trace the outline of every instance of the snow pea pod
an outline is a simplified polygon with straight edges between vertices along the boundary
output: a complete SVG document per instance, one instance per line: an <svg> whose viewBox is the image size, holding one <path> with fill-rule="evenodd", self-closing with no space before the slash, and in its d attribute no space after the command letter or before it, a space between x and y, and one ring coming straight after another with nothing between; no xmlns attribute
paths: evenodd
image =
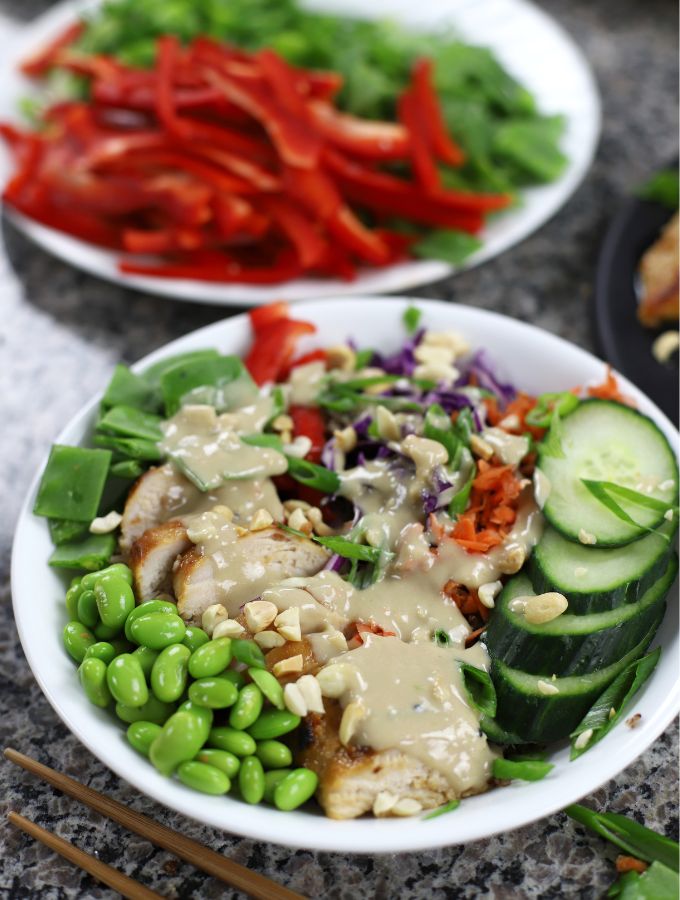
<svg viewBox="0 0 680 900"><path fill-rule="evenodd" d="M197 679L219 675L230 663L232 655L232 640L228 638L218 638L202 645L193 652L189 661L189 672L193 678Z"/></svg>
<svg viewBox="0 0 680 900"><path fill-rule="evenodd" d="M110 691L116 701L127 706L141 707L149 700L149 693L140 661L131 654L121 654L112 661L107 670L107 683Z"/></svg>
<svg viewBox="0 0 680 900"><path fill-rule="evenodd" d="M128 616L135 607L135 598L132 588L124 578L115 572L105 574L96 582L94 590L99 616L104 624L110 627L120 629L124 626Z"/></svg>
<svg viewBox="0 0 680 900"><path fill-rule="evenodd" d="M131 628L133 623L140 617L149 613L156 612L163 612L176 614L177 609L175 604L169 601L159 600L149 600L135 607L128 615L125 624L125 635L128 640L133 640Z"/></svg>
<svg viewBox="0 0 680 900"><path fill-rule="evenodd" d="M283 811L289 811L297 808L311 798L315 791L318 784L318 776L311 770L304 768L298 768L288 774L277 786L274 791L274 806Z"/></svg>
<svg viewBox="0 0 680 900"><path fill-rule="evenodd" d="M260 761L256 756L248 756L242 760L238 775L240 793L244 800L251 804L257 804L263 799L265 788L264 770Z"/></svg>
<svg viewBox="0 0 680 900"><path fill-rule="evenodd" d="M239 695L238 690L230 680L217 676L213 677L198 679L190 685L188 693L190 700L198 705L214 709L223 709L231 706L236 702Z"/></svg>
<svg viewBox="0 0 680 900"><path fill-rule="evenodd" d="M132 624L130 630L133 640L140 645L159 650L176 643L181 643L186 630L184 623L178 615L164 612L151 612L136 618Z"/></svg>
<svg viewBox="0 0 680 900"><path fill-rule="evenodd" d="M76 620L72 620L64 627L63 634L63 641L65 648L69 654L76 662L81 663L88 648L96 642L95 637L89 629L82 623Z"/></svg>
<svg viewBox="0 0 680 900"><path fill-rule="evenodd" d="M94 657L86 657L80 665L78 672L81 685L90 702L101 708L106 708L111 700L111 693L107 684L107 664L101 659Z"/></svg>
<svg viewBox="0 0 680 900"><path fill-rule="evenodd" d="M150 746L161 731L161 726L155 723L148 721L140 720L130 724L127 730L127 739L134 749L143 755L148 757Z"/></svg>
<svg viewBox="0 0 680 900"><path fill-rule="evenodd" d="M231 786L230 778L221 770L212 765L194 760L190 760L180 764L177 770L177 776L182 783L195 790L212 795L221 795L227 793Z"/></svg>
<svg viewBox="0 0 680 900"><path fill-rule="evenodd" d="M151 687L156 697L165 702L173 702L179 699L185 690L187 679L187 667L191 652L189 648L182 643L169 645L161 651L153 665L151 672Z"/></svg>

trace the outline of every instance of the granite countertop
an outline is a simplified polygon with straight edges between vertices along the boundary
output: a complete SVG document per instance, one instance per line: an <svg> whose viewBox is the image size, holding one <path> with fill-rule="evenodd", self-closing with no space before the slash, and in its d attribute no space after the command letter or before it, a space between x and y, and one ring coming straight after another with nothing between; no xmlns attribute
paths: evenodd
<svg viewBox="0 0 680 900"><path fill-rule="evenodd" d="M117 360L130 362L188 331L219 319L224 313L213 307L175 303L104 283L55 260L22 237L5 221L1 232L0 271L0 491L4 507L0 525L0 740L188 835L308 897L346 900L363 897L423 900L434 898L598 898L613 880L615 850L558 814L515 832L465 846L415 854L376 857L295 851L238 838L197 824L146 799L112 774L67 731L42 695L25 661L12 619L9 585L10 544L19 507L35 468L57 432L91 394L104 386ZM590 307L596 252L620 195L677 153L677 5L669 0L570 0L545 0L541 5L559 20L583 48L594 69L603 97L604 129L596 161L583 186L553 220L532 237L481 268L413 293L499 310L593 349ZM0 898L111 898L114 894L5 823L6 811L17 810L166 896L187 899L242 896L138 839L3 762L0 768ZM584 801L590 806L625 813L677 839L677 728L675 724L635 763ZM0 0L0 42L4 24L27 22L50 5L42 0Z"/></svg>

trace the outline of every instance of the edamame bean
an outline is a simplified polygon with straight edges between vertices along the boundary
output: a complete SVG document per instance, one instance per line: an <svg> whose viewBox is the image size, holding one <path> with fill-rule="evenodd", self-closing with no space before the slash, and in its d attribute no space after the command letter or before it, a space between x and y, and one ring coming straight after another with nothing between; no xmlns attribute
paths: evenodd
<svg viewBox="0 0 680 900"><path fill-rule="evenodd" d="M261 762L256 756L248 756L242 760L238 775L238 782L241 795L245 801L251 804L257 804L263 799L265 787L264 772Z"/></svg>
<svg viewBox="0 0 680 900"><path fill-rule="evenodd" d="M148 757L150 746L161 731L161 726L153 722L140 720L129 725L127 732L127 739L134 749L143 755Z"/></svg>
<svg viewBox="0 0 680 900"><path fill-rule="evenodd" d="M109 626L100 621L99 621L93 630L93 631L98 641L110 641L114 638L119 635L121 628Z"/></svg>
<svg viewBox="0 0 680 900"><path fill-rule="evenodd" d="M72 620L76 620L78 617L78 603L82 590L80 583L81 579L79 578L73 581L66 593L65 602L67 611Z"/></svg>
<svg viewBox="0 0 680 900"><path fill-rule="evenodd" d="M116 654L114 646L111 643L102 641L92 644L86 651L84 659L93 658L99 659L107 665L115 658Z"/></svg>
<svg viewBox="0 0 680 900"><path fill-rule="evenodd" d="M300 717L287 711L271 710L266 710L260 715L258 719L253 725L249 727L248 732L255 740L265 740L277 738L293 730L299 725L301 721Z"/></svg>
<svg viewBox="0 0 680 900"><path fill-rule="evenodd" d="M78 670L81 685L90 702L101 708L106 708L111 700L111 693L107 684L107 665L102 659L94 657L85 657Z"/></svg>
<svg viewBox="0 0 680 900"><path fill-rule="evenodd" d="M299 767L286 776L277 786L274 791L274 804L279 810L286 811L296 809L312 797L318 784L318 776L311 770Z"/></svg>
<svg viewBox="0 0 680 900"><path fill-rule="evenodd" d="M194 679L219 675L230 664L232 653L232 640L228 638L220 638L210 641L197 648L192 654L189 663L189 672Z"/></svg>
<svg viewBox="0 0 680 900"><path fill-rule="evenodd" d="M231 786L230 778L222 771L214 766L195 760L190 760L180 764L177 770L177 775L181 782L191 788L212 795L219 795L227 793Z"/></svg>
<svg viewBox="0 0 680 900"><path fill-rule="evenodd" d="M81 663L88 648L95 643L95 637L81 622L74 620L68 623L64 628L63 633L63 641L65 648L69 654L76 662Z"/></svg>
<svg viewBox="0 0 680 900"><path fill-rule="evenodd" d="M230 726L238 730L244 730L254 724L257 720L262 710L264 700L262 692L256 684L248 684L239 692L238 697L230 712L229 721Z"/></svg>
<svg viewBox="0 0 680 900"><path fill-rule="evenodd" d="M158 699L167 702L173 702L180 698L186 688L188 662L191 655L190 649L183 644L172 644L161 651L153 665L151 673L151 688Z"/></svg>
<svg viewBox="0 0 680 900"><path fill-rule="evenodd" d="M144 675L147 680L150 678L153 667L161 651L139 646L132 653L133 656L137 658L142 668Z"/></svg>
<svg viewBox="0 0 680 900"><path fill-rule="evenodd" d="M94 592L101 622L110 627L120 629L124 627L128 615L135 607L135 598L132 588L126 580L116 573L109 573L102 576L95 585Z"/></svg>
<svg viewBox="0 0 680 900"><path fill-rule="evenodd" d="M285 744L279 741L273 740L265 740L258 743L255 755L259 758L265 768L270 769L277 769L289 767L292 762L292 753L289 747Z"/></svg>
<svg viewBox="0 0 680 900"><path fill-rule="evenodd" d="M234 658L240 662L250 667L263 668L267 666L261 649L254 641L241 639L234 639L232 650Z"/></svg>
<svg viewBox="0 0 680 900"><path fill-rule="evenodd" d="M134 621L144 615L154 612L160 612L176 614L177 610L176 605L169 601L155 600L149 600L137 606L128 614L125 624L125 635L128 640L133 640L132 635L131 628Z"/></svg>
<svg viewBox="0 0 680 900"><path fill-rule="evenodd" d="M213 714L212 710L198 705L189 700L184 702L179 706L178 711L184 711L192 713L200 723L204 734L203 743L207 741L211 729L213 724Z"/></svg>
<svg viewBox="0 0 680 900"><path fill-rule="evenodd" d="M226 726L219 726L211 729L208 739L208 744L213 747L226 751L238 757L246 757L254 754L256 750L256 742L250 735L245 732L235 730Z"/></svg>
<svg viewBox="0 0 680 900"><path fill-rule="evenodd" d="M80 593L77 602L77 619L90 628L94 628L100 620L94 591L90 590L85 590Z"/></svg>
<svg viewBox="0 0 680 900"><path fill-rule="evenodd" d="M274 799L274 794L277 786L286 776L293 771L290 769L278 769L265 772L265 788L263 798L264 801L273 805Z"/></svg>
<svg viewBox="0 0 680 900"><path fill-rule="evenodd" d="M80 584L82 589L93 590L99 579L106 575L114 574L123 578L131 586L133 582L132 570L126 565L122 563L114 563L103 569L83 575Z"/></svg>
<svg viewBox="0 0 680 900"><path fill-rule="evenodd" d="M235 777L240 767L240 761L234 754L224 750L204 747L196 756L196 760L205 763L209 764L221 770L231 779Z"/></svg>
<svg viewBox="0 0 680 900"><path fill-rule="evenodd" d="M161 725L177 710L174 704L168 704L158 700L153 694L150 694L148 701L140 707L133 707L118 703L116 705L116 714L123 721L127 723L133 723L141 720L148 721Z"/></svg>
<svg viewBox="0 0 680 900"><path fill-rule="evenodd" d="M141 645L160 650L172 644L181 643L186 630L184 623L178 615L164 612L151 612L136 618L132 624L130 630L133 640Z"/></svg>
<svg viewBox="0 0 680 900"><path fill-rule="evenodd" d="M234 669L227 669L220 673L220 677L228 680L239 690L247 683L243 673Z"/></svg>
<svg viewBox="0 0 680 900"><path fill-rule="evenodd" d="M227 679L217 676L215 677L198 679L190 685L188 693L190 700L198 705L214 709L222 709L232 706L239 696L237 688Z"/></svg>
<svg viewBox="0 0 680 900"><path fill-rule="evenodd" d="M112 661L107 670L107 684L116 701L127 706L140 707L149 700L149 692L139 660L131 654L121 654Z"/></svg>
<svg viewBox="0 0 680 900"><path fill-rule="evenodd" d="M154 766L165 775L171 774L180 763L193 759L200 750L205 740L205 734L203 724L193 712L178 710L164 724L161 731L150 745L149 757Z"/></svg>
<svg viewBox="0 0 680 900"><path fill-rule="evenodd" d="M254 668L248 668L248 674L253 681L260 689L267 700L279 710L284 710L285 706L282 686L274 675L270 672L264 669Z"/></svg>
<svg viewBox="0 0 680 900"><path fill-rule="evenodd" d="M189 626L186 630L182 643L187 646L192 653L202 645L210 641L210 637L202 628L195 626Z"/></svg>
<svg viewBox="0 0 680 900"><path fill-rule="evenodd" d="M116 657L122 653L131 652L135 649L135 646L126 640L124 636L120 636L111 639L110 643L114 648Z"/></svg>

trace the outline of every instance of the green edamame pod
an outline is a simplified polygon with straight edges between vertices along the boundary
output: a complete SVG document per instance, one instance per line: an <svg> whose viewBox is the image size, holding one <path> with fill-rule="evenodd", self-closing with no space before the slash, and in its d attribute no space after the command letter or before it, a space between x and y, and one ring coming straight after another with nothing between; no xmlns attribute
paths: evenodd
<svg viewBox="0 0 680 900"><path fill-rule="evenodd" d="M106 625L113 628L122 629L130 612L135 608L135 598L132 588L126 580L116 573L109 573L102 576L95 584L94 593L101 621Z"/></svg>
<svg viewBox="0 0 680 900"><path fill-rule="evenodd" d="M198 679L190 685L188 693L190 700L198 705L213 709L222 709L232 706L239 696L238 691L231 681L220 676Z"/></svg>
<svg viewBox="0 0 680 900"><path fill-rule="evenodd" d="M196 756L196 760L213 766L221 770L231 779L238 773L240 766L240 761L234 754L225 750L204 747Z"/></svg>
<svg viewBox="0 0 680 900"><path fill-rule="evenodd" d="M191 788L212 795L219 795L227 793L231 786L230 778L221 770L209 764L194 760L190 760L180 764L177 770L177 776L182 783Z"/></svg>
<svg viewBox="0 0 680 900"><path fill-rule="evenodd" d="M210 641L210 637L202 628L195 626L189 626L186 630L182 643L189 648L192 653L202 645Z"/></svg>
<svg viewBox="0 0 680 900"><path fill-rule="evenodd" d="M128 652L134 652L135 646L126 640L124 636L117 636L119 637L112 638L110 642L114 648L116 656Z"/></svg>
<svg viewBox="0 0 680 900"><path fill-rule="evenodd" d="M114 575L123 579L132 587L133 581L133 574L129 566L123 563L114 563L109 566L102 572L98 573L101 575Z"/></svg>
<svg viewBox="0 0 680 900"><path fill-rule="evenodd" d="M256 742L250 735L245 732L235 730L226 726L219 726L211 729L208 739L208 744L212 747L229 752L237 757L244 757L254 755L256 748Z"/></svg>
<svg viewBox="0 0 680 900"><path fill-rule="evenodd" d="M94 591L90 590L84 590L80 594L77 601L77 619L82 622L89 628L94 628L100 619L95 596Z"/></svg>
<svg viewBox="0 0 680 900"><path fill-rule="evenodd" d="M266 664L264 656L261 649L254 641L242 639L234 639L232 650L234 658L240 662L250 667L262 668L266 668Z"/></svg>
<svg viewBox="0 0 680 900"><path fill-rule="evenodd" d="M74 581L66 592L65 601L67 611L71 619L76 620L78 617L78 603L82 590L80 583L80 579L74 579Z"/></svg>
<svg viewBox="0 0 680 900"><path fill-rule="evenodd" d="M111 700L111 693L107 684L107 664L101 659L94 657L85 657L78 670L81 685L90 702L101 708L106 708Z"/></svg>
<svg viewBox="0 0 680 900"><path fill-rule="evenodd" d="M205 732L202 722L192 711L177 710L165 723L160 732L150 745L149 752L149 757L154 766L165 775L169 775L183 762L193 759L200 750L205 740Z"/></svg>
<svg viewBox="0 0 680 900"><path fill-rule="evenodd" d="M287 711L271 710L266 710L260 715L258 719L253 725L249 727L248 732L255 740L265 740L277 738L293 730L298 727L301 721L300 717Z"/></svg>
<svg viewBox="0 0 680 900"><path fill-rule="evenodd" d="M101 641L93 644L87 649L83 660L90 658L95 658L103 661L105 665L108 665L115 657L117 655L114 647L111 643Z"/></svg>
<svg viewBox="0 0 680 900"><path fill-rule="evenodd" d="M246 679L243 673L234 669L227 669L221 673L219 677L227 679L239 690L246 685Z"/></svg>
<svg viewBox="0 0 680 900"><path fill-rule="evenodd" d="M264 771L260 760L254 756L248 756L242 760L238 775L239 788L241 795L245 801L251 804L257 804L263 799L265 787Z"/></svg>
<svg viewBox="0 0 680 900"><path fill-rule="evenodd" d="M136 618L130 628L132 638L136 643L154 649L160 650L172 644L181 643L186 630L185 624L179 616L171 613L157 612L151 612Z"/></svg>
<svg viewBox="0 0 680 900"><path fill-rule="evenodd" d="M264 669L254 668L248 668L248 674L253 681L260 689L267 700L280 711L285 709L283 690L282 685L272 673Z"/></svg>
<svg viewBox="0 0 680 900"><path fill-rule="evenodd" d="M140 720L130 724L127 730L127 739L134 749L143 755L148 757L151 744L161 732L161 726L153 722Z"/></svg>
<svg viewBox="0 0 680 900"><path fill-rule="evenodd" d="M154 694L162 701L171 702L178 700L182 695L186 687L188 662L191 655L190 649L182 643L165 647L158 655L151 672L151 687Z"/></svg>
<svg viewBox="0 0 680 900"><path fill-rule="evenodd" d="M286 768L290 766L292 762L292 753L289 747L285 744L279 741L273 740L265 740L257 743L256 755L266 769L275 769Z"/></svg>
<svg viewBox="0 0 680 900"><path fill-rule="evenodd" d="M132 653L133 656L138 659L147 682L151 675L152 670L155 663L160 654L160 651L140 646L135 649Z"/></svg>
<svg viewBox="0 0 680 900"><path fill-rule="evenodd" d="M98 641L110 641L119 635L121 628L109 626L100 621L94 627L93 631Z"/></svg>
<svg viewBox="0 0 680 900"><path fill-rule="evenodd" d="M184 702L179 706L178 711L184 711L193 714L200 723L204 734L203 742L207 741L211 729L213 724L213 714L212 710L198 705L189 700Z"/></svg>
<svg viewBox="0 0 680 900"><path fill-rule="evenodd" d="M152 693L146 703L139 707L132 707L121 703L117 703L115 709L117 716L123 721L130 724L139 721L149 721L155 724L162 725L176 710L175 704L168 704L158 700Z"/></svg>
<svg viewBox="0 0 680 900"><path fill-rule="evenodd" d="M203 644L193 652L189 661L189 672L193 678L211 677L221 674L231 661L232 651L232 640L228 638L219 638Z"/></svg>
<svg viewBox="0 0 680 900"><path fill-rule="evenodd" d="M273 805L275 791L278 785L286 776L293 771L290 769L276 769L265 772L264 781L265 779L265 788L263 798L264 801Z"/></svg>
<svg viewBox="0 0 680 900"><path fill-rule="evenodd" d="M121 654L112 661L107 670L107 683L111 693L117 702L127 706L140 707L148 701L149 693L142 668L138 659L131 654Z"/></svg>
<svg viewBox="0 0 680 900"><path fill-rule="evenodd" d="M176 605L170 601L156 600L150 600L142 603L131 610L126 619L125 626L125 635L128 640L133 640L132 636L131 627L135 620L144 615L154 612L162 612L176 614Z"/></svg>
<svg viewBox="0 0 680 900"><path fill-rule="evenodd" d="M244 730L248 728L256 722L262 710L264 698L262 692L256 684L247 684L239 693L236 701L231 710L229 718L229 725L238 730Z"/></svg>
<svg viewBox="0 0 680 900"><path fill-rule="evenodd" d="M298 768L287 775L277 786L274 791L274 804L279 810L286 811L296 809L312 797L318 784L318 776L311 770L304 768Z"/></svg>
<svg viewBox="0 0 680 900"><path fill-rule="evenodd" d="M88 648L95 643L95 637L84 624L74 619L64 627L63 634L63 641L65 648L69 654L76 662L81 663Z"/></svg>

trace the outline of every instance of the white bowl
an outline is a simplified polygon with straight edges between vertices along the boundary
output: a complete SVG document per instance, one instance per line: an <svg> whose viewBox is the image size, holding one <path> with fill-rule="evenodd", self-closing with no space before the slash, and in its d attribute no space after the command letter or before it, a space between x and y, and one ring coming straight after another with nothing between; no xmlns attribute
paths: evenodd
<svg viewBox="0 0 680 900"><path fill-rule="evenodd" d="M47 698L69 729L110 769L156 801L207 824L252 838L311 849L368 853L412 851L476 840L521 826L565 807L616 775L646 749L678 713L678 604L671 602L658 638L663 648L660 664L630 709L641 714L639 726L632 730L622 723L583 756L571 763L564 745L550 757L556 767L543 782L516 784L465 800L457 811L429 821L418 819L366 819L338 822L307 811L283 812L264 806L252 806L228 797L211 797L193 792L176 781L165 778L131 748L113 716L90 705L81 691L73 664L62 648L61 631L65 621L63 580L45 564L51 548L46 522L31 514L43 465L40 465L20 514L13 550L12 587L15 616L23 648L35 676ZM353 336L361 345L396 349L404 340L401 315L411 301L423 310L423 323L431 329L455 328L465 334L474 346L485 346L503 371L517 387L536 393L601 381L605 372L603 363L588 353L549 333L497 314L463 306L402 298L368 298L301 303L294 312L318 325L318 332L306 345L327 345ZM151 354L135 367L139 370L164 357L186 350L215 346L223 352L243 353L251 339L247 316L240 315L196 331ZM98 395L76 415L56 439L60 443L77 444L86 438L100 399ZM634 386L619 375L623 390L637 401L641 411L652 417L676 448L679 435L666 417Z"/></svg>

